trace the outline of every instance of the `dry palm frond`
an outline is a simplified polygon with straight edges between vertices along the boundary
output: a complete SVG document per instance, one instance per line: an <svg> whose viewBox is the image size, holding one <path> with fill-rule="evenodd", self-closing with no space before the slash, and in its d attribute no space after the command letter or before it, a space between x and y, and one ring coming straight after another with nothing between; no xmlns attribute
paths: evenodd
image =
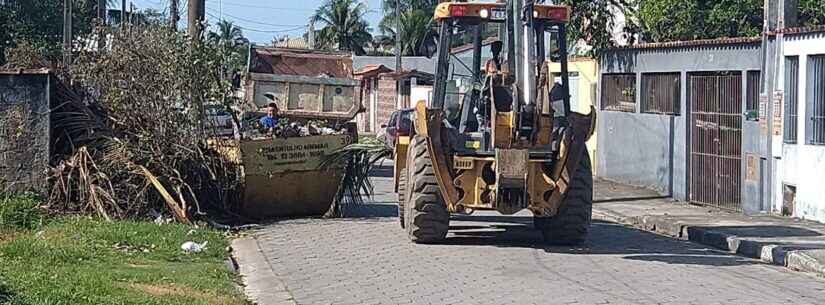
<svg viewBox="0 0 825 305"><path fill-rule="evenodd" d="M339 217L343 216L342 206L348 204L362 204L364 200L364 196L371 197L373 193L373 186L369 178L369 174L374 167L386 158L392 156L392 151L381 143L355 143L338 150L326 157L321 164L321 168L330 168L339 166L344 163L342 179L330 208L326 215L329 217Z"/></svg>
<svg viewBox="0 0 825 305"><path fill-rule="evenodd" d="M106 49L82 51L71 70L72 87L59 86L56 96L57 106L51 110L55 134L52 176L53 186L49 207L57 212L95 213L104 218L128 218L143 217L153 211L166 211L183 223L208 212L218 214L230 207L232 193L239 184L237 165L224 158L206 143L210 135L201 127L203 119L199 110L200 101L223 101L232 88L215 73L225 67L209 44L191 44L183 34L160 27L147 26L110 34L111 40Z"/></svg>

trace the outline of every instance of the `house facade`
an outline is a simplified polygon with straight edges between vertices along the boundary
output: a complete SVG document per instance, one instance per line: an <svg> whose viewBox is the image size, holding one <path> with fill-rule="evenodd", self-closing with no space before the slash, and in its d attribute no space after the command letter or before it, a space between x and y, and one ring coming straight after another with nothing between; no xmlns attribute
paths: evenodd
<svg viewBox="0 0 825 305"><path fill-rule="evenodd" d="M778 46L778 68L774 74L776 81L774 97L782 100L782 107L774 110L782 110L779 116L782 120L781 137L777 136L774 142L774 157L776 161L776 178L773 186L772 207L773 211L786 215L825 222L825 154L825 27L817 28L791 29L777 34L777 40L782 43Z"/></svg>
<svg viewBox="0 0 825 305"><path fill-rule="evenodd" d="M641 45L609 50L600 59L598 93L597 174L607 179L650 188L675 199L749 213L772 213L825 222L825 117L825 27L810 28L785 28L768 33L767 38L731 38Z"/></svg>
<svg viewBox="0 0 825 305"><path fill-rule="evenodd" d="M742 114L758 111L761 60L760 38L739 38L640 45L610 50L601 57L599 67L597 140L600 148L596 152L597 174L602 177L629 184L647 187L673 198L721 207L733 210L756 211L764 210L759 198L762 162L758 120L758 116Z"/></svg>

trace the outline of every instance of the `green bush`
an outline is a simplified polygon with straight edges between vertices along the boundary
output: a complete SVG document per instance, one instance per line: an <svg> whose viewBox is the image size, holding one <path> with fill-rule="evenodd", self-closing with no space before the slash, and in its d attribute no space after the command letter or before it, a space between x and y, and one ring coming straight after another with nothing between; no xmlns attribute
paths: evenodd
<svg viewBox="0 0 825 305"><path fill-rule="evenodd" d="M4 195L0 194L0 230L5 229L34 229L41 225L44 218L44 214L42 210L39 206L41 202L37 197L31 194L15 195Z"/></svg>

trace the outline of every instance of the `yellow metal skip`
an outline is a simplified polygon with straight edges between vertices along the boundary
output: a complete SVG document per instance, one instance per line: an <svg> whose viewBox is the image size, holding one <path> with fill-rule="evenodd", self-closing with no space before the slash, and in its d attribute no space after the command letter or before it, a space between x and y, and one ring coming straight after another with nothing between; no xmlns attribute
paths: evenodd
<svg viewBox="0 0 825 305"><path fill-rule="evenodd" d="M237 212L249 218L258 219L273 217L320 215L325 213L333 200L343 174L343 164L322 169L318 168L324 157L354 141L354 135L347 134L343 135L325 135L279 139L268 138L236 141L220 143L217 150L240 163L242 170L242 188Z"/></svg>

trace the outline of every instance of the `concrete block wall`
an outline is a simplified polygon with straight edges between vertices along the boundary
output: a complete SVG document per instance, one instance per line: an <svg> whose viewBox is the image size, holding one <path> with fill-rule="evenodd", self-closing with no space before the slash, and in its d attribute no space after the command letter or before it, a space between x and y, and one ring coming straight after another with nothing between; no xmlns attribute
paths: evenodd
<svg viewBox="0 0 825 305"><path fill-rule="evenodd" d="M50 112L51 88L51 76L47 74L6 74L0 73L0 193L10 192L33 191L43 193L48 189L47 183L51 136Z"/></svg>

